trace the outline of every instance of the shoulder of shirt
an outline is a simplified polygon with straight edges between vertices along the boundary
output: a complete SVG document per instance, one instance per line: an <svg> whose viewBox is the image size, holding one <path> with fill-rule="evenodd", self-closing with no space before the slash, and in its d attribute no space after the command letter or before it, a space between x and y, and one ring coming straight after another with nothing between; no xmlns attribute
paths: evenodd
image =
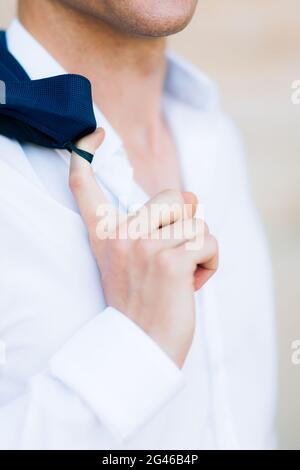
<svg viewBox="0 0 300 470"><path fill-rule="evenodd" d="M230 118L223 110L221 106L218 88L214 80L200 70L194 65L185 59L168 49L167 52L167 71L165 83L165 92L183 105L190 114L192 119L195 123L199 122L207 131L207 135L211 135L223 146L242 150L242 144L239 133L236 127ZM6 163L13 169L20 169L20 166L24 170L24 166L28 166L27 160L21 145L17 141L9 139L0 135L0 162Z"/></svg>

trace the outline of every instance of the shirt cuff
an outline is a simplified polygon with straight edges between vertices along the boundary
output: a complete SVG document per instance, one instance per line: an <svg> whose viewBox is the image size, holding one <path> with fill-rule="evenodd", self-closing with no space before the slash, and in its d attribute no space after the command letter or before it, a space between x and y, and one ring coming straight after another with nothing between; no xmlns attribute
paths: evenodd
<svg viewBox="0 0 300 470"><path fill-rule="evenodd" d="M124 315L112 307L108 307L87 324L69 340L63 348L54 355L50 361L50 368L53 375L75 391L81 398L96 414L102 422L118 440L123 440L132 436L138 429L152 418L178 391L184 384L183 373L158 345L140 328Z"/></svg>

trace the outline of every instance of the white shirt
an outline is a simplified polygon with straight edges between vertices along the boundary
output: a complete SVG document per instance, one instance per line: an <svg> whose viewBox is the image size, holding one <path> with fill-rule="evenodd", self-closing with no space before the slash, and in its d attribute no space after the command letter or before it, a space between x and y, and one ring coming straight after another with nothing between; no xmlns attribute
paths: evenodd
<svg viewBox="0 0 300 470"><path fill-rule="evenodd" d="M0 366L0 447L6 449L139 449L266 448L273 445L273 423L276 393L274 329L269 260L260 225L250 197L241 145L233 125L221 111L215 86L192 66L168 52L168 68L162 105L177 146L185 189L196 193L205 208L206 219L220 246L220 269L196 297L197 323L193 344L183 369L179 370L153 340L123 314L105 304L98 269L90 249L86 230L68 186L69 153L65 151L56 151L18 143L0 135L0 339L6 347L6 362ZM114 204L120 203L124 209L147 200L147 196L134 180L134 174L121 141L101 112L95 107L96 122L106 129L106 139L94 158L93 167L98 181ZM65 71L15 19L7 33L8 46L32 79L61 74Z"/></svg>

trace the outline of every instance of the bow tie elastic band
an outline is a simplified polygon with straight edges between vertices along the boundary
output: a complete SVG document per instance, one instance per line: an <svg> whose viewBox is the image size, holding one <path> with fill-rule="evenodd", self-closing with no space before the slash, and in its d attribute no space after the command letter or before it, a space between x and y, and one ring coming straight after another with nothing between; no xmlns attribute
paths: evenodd
<svg viewBox="0 0 300 470"><path fill-rule="evenodd" d="M12 54L8 51L5 32L0 31L0 75L2 94L0 106L0 134L12 139L16 139L21 143L31 143L49 148L66 149L79 155L91 163L93 158L92 154L76 147L75 142L96 129L96 122L93 109L91 86L90 81L81 75L68 74L37 80L31 80L25 71Z"/></svg>

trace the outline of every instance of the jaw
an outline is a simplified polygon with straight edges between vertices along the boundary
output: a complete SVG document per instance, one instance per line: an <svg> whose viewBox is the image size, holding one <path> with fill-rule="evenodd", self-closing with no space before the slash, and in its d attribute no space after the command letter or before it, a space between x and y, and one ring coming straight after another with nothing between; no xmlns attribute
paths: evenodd
<svg viewBox="0 0 300 470"><path fill-rule="evenodd" d="M190 21L194 13L198 0L163 0L126 0L121 2L118 0L105 0L103 1L99 17L113 26L125 32L136 36L153 37L161 37L174 34L185 28Z"/></svg>

